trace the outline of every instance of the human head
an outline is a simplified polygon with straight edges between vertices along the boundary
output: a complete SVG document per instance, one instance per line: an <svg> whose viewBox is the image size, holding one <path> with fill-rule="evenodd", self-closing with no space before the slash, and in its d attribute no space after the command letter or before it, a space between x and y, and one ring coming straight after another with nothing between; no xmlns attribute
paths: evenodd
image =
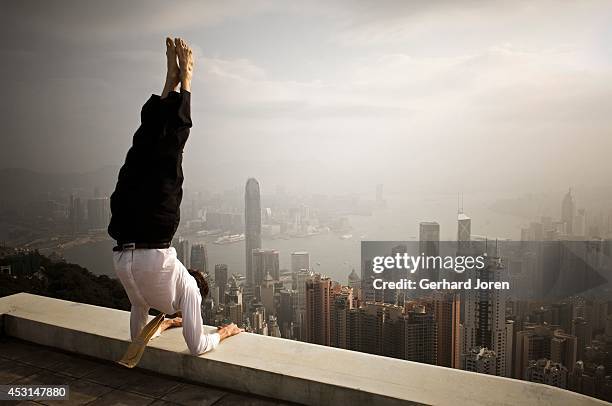
<svg viewBox="0 0 612 406"><path fill-rule="evenodd" d="M203 273L199 271L196 269L188 269L189 274L195 279L198 287L200 291L202 298L204 298L208 295L209 291L209 288L208 283L205 278Z"/></svg>

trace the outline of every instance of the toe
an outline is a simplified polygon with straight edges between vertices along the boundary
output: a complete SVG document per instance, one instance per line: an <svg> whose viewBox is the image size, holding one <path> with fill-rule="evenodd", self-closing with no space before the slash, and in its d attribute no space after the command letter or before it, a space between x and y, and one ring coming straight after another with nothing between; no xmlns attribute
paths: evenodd
<svg viewBox="0 0 612 406"><path fill-rule="evenodd" d="M166 41L166 54L169 56L175 55L176 53L176 49L173 41L171 38L167 38Z"/></svg>

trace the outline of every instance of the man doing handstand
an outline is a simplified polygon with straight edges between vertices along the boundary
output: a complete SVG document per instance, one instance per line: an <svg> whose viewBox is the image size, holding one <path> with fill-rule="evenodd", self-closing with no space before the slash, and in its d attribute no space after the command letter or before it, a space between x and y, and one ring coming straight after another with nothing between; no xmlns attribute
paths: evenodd
<svg viewBox="0 0 612 406"><path fill-rule="evenodd" d="M190 112L191 86L194 62L192 50L181 38L166 38L167 76L161 96L152 95L141 110L141 125L134 135L132 147L128 151L124 165L120 170L115 190L111 197L111 220L107 232L118 242L113 254L115 271L126 291L131 303L130 329L132 340L138 337L147 322L150 307L166 314L182 313L182 318L169 319L162 323L161 330L182 325L184 337L191 354L201 354L215 348L220 341L243 331L233 324L220 327L216 333L206 334L203 330L201 311L202 296L199 289L205 281L196 274L190 273L177 258L175 249L170 246L179 223L183 181L182 162L183 149L189 135L192 124ZM180 92L176 91L180 83Z"/></svg>

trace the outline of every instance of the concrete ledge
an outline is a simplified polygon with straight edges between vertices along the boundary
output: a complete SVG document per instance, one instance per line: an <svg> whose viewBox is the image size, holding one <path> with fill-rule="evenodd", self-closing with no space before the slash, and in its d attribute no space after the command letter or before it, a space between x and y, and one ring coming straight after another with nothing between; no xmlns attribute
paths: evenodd
<svg viewBox="0 0 612 406"><path fill-rule="evenodd" d="M189 354L180 329L172 329L151 342L139 364L140 368L232 390L310 405L351 403L385 405L410 404L445 405L566 405L570 406L605 405L609 403L564 390L544 385L445 368L252 334L241 334L225 341L216 350L198 357ZM72 352L112 361L119 359L127 347L129 338L129 312L110 309L22 293L0 299L0 325L6 335Z"/></svg>

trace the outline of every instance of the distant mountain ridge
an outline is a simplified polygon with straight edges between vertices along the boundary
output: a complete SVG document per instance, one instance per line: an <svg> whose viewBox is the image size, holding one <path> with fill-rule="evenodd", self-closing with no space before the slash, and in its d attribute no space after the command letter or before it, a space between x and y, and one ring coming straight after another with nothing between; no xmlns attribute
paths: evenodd
<svg viewBox="0 0 612 406"><path fill-rule="evenodd" d="M0 169L0 200L3 204L11 206L34 200L40 200L64 197L76 192L82 197L90 197L94 195L94 191L97 187L101 196L108 196L114 189L119 167L115 165L109 165L96 170L79 173L62 173L40 172L22 168L6 168Z"/></svg>

